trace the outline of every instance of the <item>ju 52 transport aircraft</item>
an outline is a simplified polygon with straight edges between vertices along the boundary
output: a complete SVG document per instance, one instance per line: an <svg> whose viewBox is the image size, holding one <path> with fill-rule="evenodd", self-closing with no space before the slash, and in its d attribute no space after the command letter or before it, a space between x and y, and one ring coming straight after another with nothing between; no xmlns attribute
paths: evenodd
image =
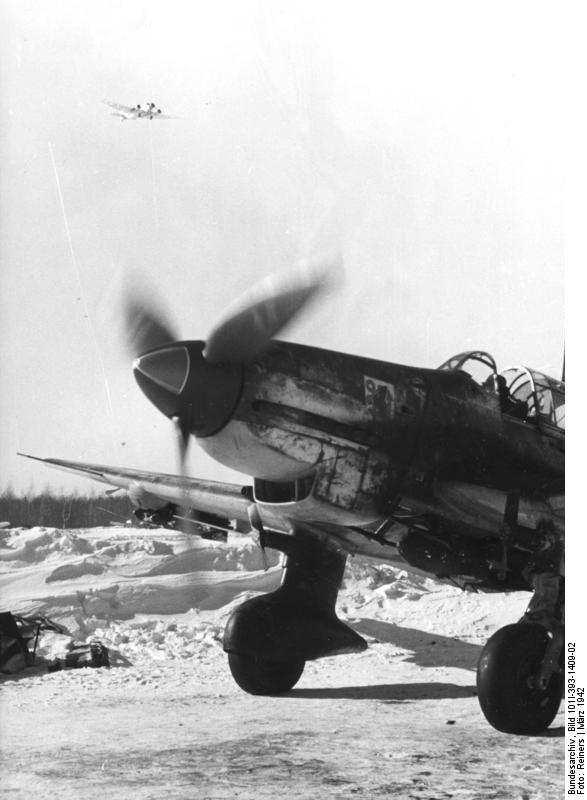
<svg viewBox="0 0 587 800"><path fill-rule="evenodd" d="M120 117L122 121L133 119L174 119L175 117L162 113L161 109L156 107L155 103L149 102L142 106L139 104L131 107L104 99L103 103L113 109L112 116Z"/></svg>
<svg viewBox="0 0 587 800"><path fill-rule="evenodd" d="M338 618L334 609L348 555L369 556L476 591L501 592L524 590L532 593L525 616L495 632L483 649L477 671L478 698L487 720L500 731L531 734L547 728L556 715L562 695L564 580L564 383L522 365L499 371L492 356L479 350L455 355L436 369L406 366L278 340L273 338L322 287L321 268L265 285L226 313L205 341L180 340L150 303L127 299L126 320L134 352L133 374L146 397L174 423L182 465L191 436L214 459L251 477L251 485L242 486L191 478L185 474L173 475L55 459L38 459L128 491L139 516L149 515L157 522L199 523L226 530L234 526L256 531L261 544L287 555L280 588L242 603L229 618L223 638L230 668L239 687L255 695L288 692L301 676L306 661L366 649L366 641Z"/></svg>

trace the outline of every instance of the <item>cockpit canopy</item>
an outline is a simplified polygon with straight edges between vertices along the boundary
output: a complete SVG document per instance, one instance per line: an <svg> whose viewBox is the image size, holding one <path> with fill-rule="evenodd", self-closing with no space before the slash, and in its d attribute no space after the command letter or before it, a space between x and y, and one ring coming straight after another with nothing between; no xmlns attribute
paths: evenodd
<svg viewBox="0 0 587 800"><path fill-rule="evenodd" d="M504 376L510 395L516 400L525 400L528 405L528 420L536 419L540 422L565 430L565 389L564 384L538 371L520 366L504 369L500 374Z"/></svg>
<svg viewBox="0 0 587 800"><path fill-rule="evenodd" d="M491 355L484 351L468 351L456 355L449 359L437 368L440 370L460 370L468 373L477 383L482 384L488 379L490 375L497 373L497 366L495 361Z"/></svg>
<svg viewBox="0 0 587 800"><path fill-rule="evenodd" d="M538 371L522 366L509 367L498 373L496 363L491 355L483 351L468 351L454 356L442 364L438 369L443 370L460 370L468 373L481 387L486 388L490 385L492 376L502 376L511 402L519 408L523 405L527 407L523 420L529 422L535 422L546 428L553 428L564 431L565 427L565 384Z"/></svg>

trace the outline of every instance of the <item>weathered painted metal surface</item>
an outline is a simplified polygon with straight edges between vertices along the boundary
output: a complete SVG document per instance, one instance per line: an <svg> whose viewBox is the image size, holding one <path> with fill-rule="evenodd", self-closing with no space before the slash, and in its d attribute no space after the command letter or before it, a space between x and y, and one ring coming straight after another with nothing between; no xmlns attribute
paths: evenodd
<svg viewBox="0 0 587 800"><path fill-rule="evenodd" d="M422 513L436 511L450 519L462 509L432 485L477 484L495 489L502 504L505 490L515 485L522 491L559 479L563 472L563 455L557 442L553 445L532 425L502 415L496 395L482 389L467 374L411 368L293 344L277 343L269 352L245 370L242 395L231 420L218 435L201 440L202 446L217 459L250 475L281 482L315 471L314 499L325 505L344 512L345 524L366 525L382 520L400 499ZM472 519L488 517L481 530L497 530L495 504L490 508L472 492L466 502ZM532 516L550 513L542 500L528 512Z"/></svg>
<svg viewBox="0 0 587 800"><path fill-rule="evenodd" d="M266 356L246 370L242 396L233 418L217 436L202 440L202 446L210 455L250 474L270 480L287 480L316 470L315 498L344 511L349 524L366 524L381 518L387 513L389 501L399 492L398 482L415 448L425 397L425 381L401 368L394 369L381 363L279 342Z"/></svg>

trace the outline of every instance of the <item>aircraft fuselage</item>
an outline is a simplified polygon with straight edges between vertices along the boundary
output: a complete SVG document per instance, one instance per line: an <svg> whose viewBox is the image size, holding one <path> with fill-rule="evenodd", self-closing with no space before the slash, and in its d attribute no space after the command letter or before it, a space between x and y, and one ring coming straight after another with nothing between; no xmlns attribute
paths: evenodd
<svg viewBox="0 0 587 800"><path fill-rule="evenodd" d="M302 500L299 486L310 488L315 510L306 510L347 525L364 526L382 522L400 501L418 513L435 512L489 532L497 532L502 521L507 494L514 489L521 493L521 517L533 528L544 518L556 518L556 512L544 499L532 500L537 488L551 485L553 498L560 494L564 465L563 440L546 437L535 422L523 422L502 413L497 396L460 371L441 371L399 365L307 346L277 341L259 358L247 366L208 365L202 357L202 342L180 342L154 353L167 359L180 348L185 378L172 394L134 370L140 385L153 402L170 417L190 407L191 430L202 448L217 461L255 478L256 500L268 504Z"/></svg>

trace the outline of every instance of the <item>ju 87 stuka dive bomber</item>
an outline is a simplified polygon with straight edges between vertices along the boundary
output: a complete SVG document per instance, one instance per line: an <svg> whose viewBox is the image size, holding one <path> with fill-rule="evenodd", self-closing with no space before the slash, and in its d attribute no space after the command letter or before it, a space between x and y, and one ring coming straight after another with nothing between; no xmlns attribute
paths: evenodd
<svg viewBox="0 0 587 800"><path fill-rule="evenodd" d="M186 474L172 475L55 459L38 459L128 491L140 517L148 514L161 523L186 519L229 531L233 525L257 532L261 545L286 554L281 585L275 591L244 601L228 619L223 642L232 674L240 687L251 694L277 694L289 691L300 678L307 660L364 650L367 642L337 617L335 606L348 555L357 554L377 558L475 591L502 592L525 590L532 593L525 616L495 632L483 649L477 671L478 696L485 718L499 730L515 733L539 733L553 721L561 701L564 595L564 383L524 366L499 371L492 356L482 351L461 353L435 369L411 367L273 339L320 289L324 279L323 268L298 273L284 282L271 282L226 313L205 341L180 340L150 304L127 299L126 318L135 356L133 374L146 397L175 424L182 465L191 436L214 459L251 477L252 485L242 486L190 478Z"/></svg>

